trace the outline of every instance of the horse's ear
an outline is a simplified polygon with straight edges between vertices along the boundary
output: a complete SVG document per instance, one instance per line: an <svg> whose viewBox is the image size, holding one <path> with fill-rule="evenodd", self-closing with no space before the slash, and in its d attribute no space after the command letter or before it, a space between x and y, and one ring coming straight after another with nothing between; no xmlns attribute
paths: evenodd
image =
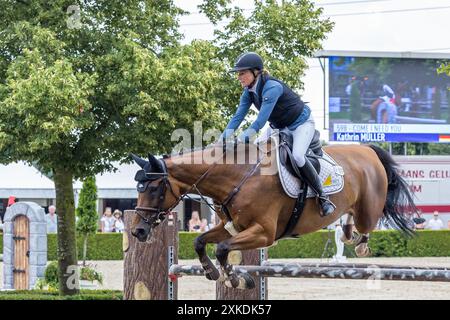
<svg viewBox="0 0 450 320"><path fill-rule="evenodd" d="M156 157L151 154L148 154L149 161L152 169L152 171L157 172L163 172L163 169L160 162L156 159Z"/></svg>
<svg viewBox="0 0 450 320"><path fill-rule="evenodd" d="M144 169L144 168L147 163L148 162L144 159L143 159L132 153L130 154L134 161L143 169Z"/></svg>

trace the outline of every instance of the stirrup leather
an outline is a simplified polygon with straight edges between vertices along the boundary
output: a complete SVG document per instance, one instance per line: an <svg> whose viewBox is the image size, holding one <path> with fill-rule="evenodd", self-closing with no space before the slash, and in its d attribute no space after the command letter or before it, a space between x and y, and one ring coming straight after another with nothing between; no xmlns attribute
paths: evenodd
<svg viewBox="0 0 450 320"><path fill-rule="evenodd" d="M330 200L328 196L318 196L319 200L320 200L324 201L328 203L332 206L334 210L336 209L336 205Z"/></svg>

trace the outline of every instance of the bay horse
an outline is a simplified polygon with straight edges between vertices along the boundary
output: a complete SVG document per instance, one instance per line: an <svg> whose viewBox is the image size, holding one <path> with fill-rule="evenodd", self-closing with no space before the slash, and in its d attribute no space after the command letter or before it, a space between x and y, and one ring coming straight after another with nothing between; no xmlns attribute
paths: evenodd
<svg viewBox="0 0 450 320"><path fill-rule="evenodd" d="M208 279L225 281L226 286L245 289L255 287L253 279L248 274L235 274L227 260L230 250L244 250L261 248L271 246L282 236L292 212L296 200L286 195L280 182L278 174L262 174L264 170L272 166L276 156L268 143L268 147L261 158L261 153L250 152L254 145L247 145L231 155L237 148L225 151L220 147L208 148L157 160L152 154L147 161L132 154L133 159L142 169L137 172L135 179L138 183L139 192L135 216L131 226L132 234L140 241L145 241L151 236L151 232L187 193L195 193L212 198L217 205L222 205L222 209L218 213L221 221L213 228L195 239L194 246ZM406 234L413 234L412 227L408 215L418 212L407 184L396 170L397 165L389 153L376 146L370 145L341 145L323 147L325 151L345 170L343 190L329 197L337 207L331 215L324 217L320 214L317 198L307 199L301 216L292 233L296 236L308 234L324 228L346 214L343 242L356 244L355 252L359 256L366 256L370 254L368 243L369 233L375 229L380 219L387 219L392 226ZM217 244L215 253L220 265L221 273L207 256L205 248L208 242ZM226 161L212 163L204 161L205 153L223 156ZM237 164L235 160L242 156L246 159L244 164ZM353 232L353 223L357 232Z"/></svg>

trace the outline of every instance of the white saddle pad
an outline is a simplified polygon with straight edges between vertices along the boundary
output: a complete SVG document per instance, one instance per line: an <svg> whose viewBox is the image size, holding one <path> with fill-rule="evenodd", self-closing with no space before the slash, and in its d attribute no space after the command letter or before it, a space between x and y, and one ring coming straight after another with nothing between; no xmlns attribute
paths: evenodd
<svg viewBox="0 0 450 320"><path fill-rule="evenodd" d="M323 157L318 159L321 167L319 177L322 183L323 189L326 194L334 194L340 192L344 186L344 172L342 167L338 165L334 159L325 152L323 152ZM277 166L280 179L283 188L287 195L293 198L297 198L300 192L300 180L289 172L280 162L278 142L277 134L271 137L276 144L276 148ZM317 195L308 187L307 198L315 197Z"/></svg>

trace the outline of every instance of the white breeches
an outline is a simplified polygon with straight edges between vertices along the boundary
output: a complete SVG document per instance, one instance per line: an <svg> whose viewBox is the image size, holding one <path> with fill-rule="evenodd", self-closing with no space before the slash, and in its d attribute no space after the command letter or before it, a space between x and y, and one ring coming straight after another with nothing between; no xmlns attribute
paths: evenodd
<svg viewBox="0 0 450 320"><path fill-rule="evenodd" d="M305 163L305 155L311 142L315 132L315 124L313 116L311 114L307 121L303 124L299 126L294 130L290 130L286 128L280 130L288 130L292 132L293 136L293 155L296 162L299 167L303 167ZM260 136L255 139L255 144L259 142L267 141L273 132L273 130L269 126Z"/></svg>

